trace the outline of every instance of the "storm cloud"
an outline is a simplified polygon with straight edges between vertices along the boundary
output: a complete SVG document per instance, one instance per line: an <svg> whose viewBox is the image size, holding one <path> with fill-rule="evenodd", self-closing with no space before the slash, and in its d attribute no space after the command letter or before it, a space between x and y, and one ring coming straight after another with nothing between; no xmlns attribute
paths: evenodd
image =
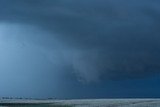
<svg viewBox="0 0 160 107"><path fill-rule="evenodd" d="M0 60L0 69L6 72L12 70L12 72L20 73L28 75L35 75L39 74L43 79L42 75L49 74L51 78L55 78L55 73L60 78L64 76L64 78L71 78L67 75L72 75L75 81L87 82L87 83L105 80L133 79L146 77L160 73L160 19L160 2L157 0L107 0L53 0L0 0L0 48L1 52L0 56L3 60ZM37 74L31 74L35 72Z"/></svg>

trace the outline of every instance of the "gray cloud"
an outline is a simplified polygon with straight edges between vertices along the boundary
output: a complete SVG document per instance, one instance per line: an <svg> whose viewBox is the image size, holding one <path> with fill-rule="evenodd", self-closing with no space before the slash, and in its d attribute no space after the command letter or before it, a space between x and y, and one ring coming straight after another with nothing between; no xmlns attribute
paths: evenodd
<svg viewBox="0 0 160 107"><path fill-rule="evenodd" d="M59 68L63 67L63 72L70 67L70 72L75 74L80 81L85 81L89 82L96 81L103 79L116 79L139 78L154 74L159 73L160 67L160 50L159 48L160 44L159 39L160 32L158 28L160 27L160 20L159 22L160 15L159 0L152 1L148 0L139 0L134 1L130 0L121 0L115 1L107 0L87 0L89 1L83 0L79 1L69 0L44 0L46 1L38 0L1 0L0 7L0 11L1 15L0 20L4 23L12 23L14 26L16 22L17 23L23 25L28 25L33 30L31 36L27 31L27 35L22 35L16 36L8 35L4 38L13 39L20 41L24 41L24 44L33 44L39 47L42 52L49 62L50 61L53 65L57 65ZM36 28L40 31L45 31L40 36L31 26ZM53 72L56 68L52 68ZM43 65L47 68L46 64ZM23 27L26 29L26 26Z"/></svg>

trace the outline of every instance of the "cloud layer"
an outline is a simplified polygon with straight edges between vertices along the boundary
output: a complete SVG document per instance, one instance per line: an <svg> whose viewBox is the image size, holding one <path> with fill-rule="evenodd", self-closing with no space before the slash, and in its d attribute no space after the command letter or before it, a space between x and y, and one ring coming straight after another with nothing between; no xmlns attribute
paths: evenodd
<svg viewBox="0 0 160 107"><path fill-rule="evenodd" d="M0 0L0 21L11 33L5 35L5 40L20 42L23 48L31 44L39 48L45 57L55 68L50 68L53 72L57 69L64 68L59 71L63 72L69 69L70 73L75 75L79 81L88 82L92 82L102 80L111 80L135 78L140 78L156 74L160 72L160 32L158 28L160 27L160 15L159 0L152 1L148 0L118 0L114 1L110 0L83 0L79 1L69 0L44 0ZM13 30L20 27L24 29L21 31ZM47 63L44 63L44 68L48 68ZM36 67L30 67L32 72ZM29 33L26 29L30 28ZM17 34L17 32L21 32L21 34Z"/></svg>

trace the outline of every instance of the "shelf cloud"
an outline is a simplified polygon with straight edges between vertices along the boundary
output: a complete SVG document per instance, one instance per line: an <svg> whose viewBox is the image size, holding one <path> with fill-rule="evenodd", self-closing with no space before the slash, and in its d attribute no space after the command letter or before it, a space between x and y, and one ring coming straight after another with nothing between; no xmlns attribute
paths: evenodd
<svg viewBox="0 0 160 107"><path fill-rule="evenodd" d="M31 75L32 79L38 74L43 77L42 75L49 75L49 78L56 78L55 75L60 79L61 77L68 78L74 78L72 81L88 82L86 83L108 80L116 80L142 78L154 75L160 73L160 19L160 8L158 0L108 0L81 0L79 1L71 0L0 0L0 54L0 58L4 58L0 62L0 69L6 72L15 72L20 74L22 72L27 75ZM43 78L48 78L47 76Z"/></svg>
<svg viewBox="0 0 160 107"><path fill-rule="evenodd" d="M8 23L16 28L16 24L29 26L31 30L30 33L35 33L31 35L27 32L21 32L21 35L17 36L16 32L12 32L13 35L5 35L5 38L18 40L20 43L22 38L25 38L29 44L29 42L50 50L49 52L46 52L49 57L54 56L58 54L57 49L62 51L64 57L65 63L69 63L72 67L72 71L78 76L80 80L91 81L99 80L100 78L113 79L119 78L142 77L152 74L159 73L160 68L159 45L160 47L159 36L160 32L158 28L160 24L159 17L160 10L157 4L158 1L148 1L141 0L137 2L129 0L130 1L122 0L118 1L102 0L99 1L95 0L91 1L91 0L86 1L84 0L78 1L68 0L70 1L56 0L55 1L47 0L43 1L39 0L13 0L1 0L1 6L0 13L1 11L1 16L0 20L3 24ZM38 34L31 28L37 26L39 31L42 30L49 34ZM55 46L55 39L59 46ZM62 57L58 55L57 56Z"/></svg>

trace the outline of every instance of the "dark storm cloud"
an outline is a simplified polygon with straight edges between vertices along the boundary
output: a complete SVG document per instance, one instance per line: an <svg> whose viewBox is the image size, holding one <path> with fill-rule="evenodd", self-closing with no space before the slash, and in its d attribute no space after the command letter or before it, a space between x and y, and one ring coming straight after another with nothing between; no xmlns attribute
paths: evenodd
<svg viewBox="0 0 160 107"><path fill-rule="evenodd" d="M25 24L33 26L36 26L48 33L35 37L27 37L29 41L37 45L46 47L48 50L44 52L52 63L54 64L58 63L58 67L64 66L66 64L67 67L64 67L63 71L69 67L71 72L75 73L77 77L80 81L85 81L89 82L104 79L140 78L155 74L160 72L160 33L159 29L160 25L160 8L158 0L150 1L152 0L114 0L82 0L78 1L72 0L26 0L0 0L0 18L1 22L6 23L13 23ZM41 49L45 51L45 48ZM56 57L56 61L54 60Z"/></svg>

